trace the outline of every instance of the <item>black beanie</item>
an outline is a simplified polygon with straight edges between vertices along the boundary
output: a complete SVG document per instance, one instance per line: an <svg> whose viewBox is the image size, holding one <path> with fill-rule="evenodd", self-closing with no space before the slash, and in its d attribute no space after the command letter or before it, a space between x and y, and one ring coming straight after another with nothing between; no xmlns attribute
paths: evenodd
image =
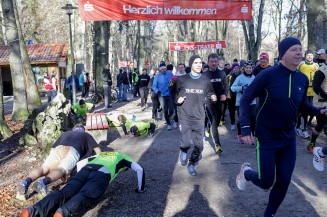
<svg viewBox="0 0 327 217"><path fill-rule="evenodd" d="M288 37L284 39L279 43L278 48L279 56L279 60L281 60L284 55L287 51L288 49L294 45L301 45L301 42L296 38L292 37Z"/></svg>
<svg viewBox="0 0 327 217"><path fill-rule="evenodd" d="M192 68L192 65L195 59L200 58L200 59L202 58L198 55L194 55L190 57L189 61L189 65L188 66Z"/></svg>
<svg viewBox="0 0 327 217"><path fill-rule="evenodd" d="M314 56L314 52L311 50L309 49L305 51L305 56L308 54L313 54Z"/></svg>

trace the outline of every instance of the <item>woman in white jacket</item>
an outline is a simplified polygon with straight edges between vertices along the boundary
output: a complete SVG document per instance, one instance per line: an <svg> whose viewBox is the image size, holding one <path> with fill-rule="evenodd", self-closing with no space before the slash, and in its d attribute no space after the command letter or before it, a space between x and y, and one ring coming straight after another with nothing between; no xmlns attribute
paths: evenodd
<svg viewBox="0 0 327 217"><path fill-rule="evenodd" d="M246 91L246 88L251 84L255 77L252 73L252 66L248 61L245 65L245 69L244 73L238 76L235 81L231 87L231 91L236 92L236 108L238 116L239 118L239 112L240 100L242 96L244 91ZM254 101L251 104L251 111L250 122L252 134L254 134L255 126L255 122L256 100L252 100ZM238 120L237 127L238 140L240 144L244 144L241 134L241 130L239 121ZM250 144L255 144L254 141Z"/></svg>

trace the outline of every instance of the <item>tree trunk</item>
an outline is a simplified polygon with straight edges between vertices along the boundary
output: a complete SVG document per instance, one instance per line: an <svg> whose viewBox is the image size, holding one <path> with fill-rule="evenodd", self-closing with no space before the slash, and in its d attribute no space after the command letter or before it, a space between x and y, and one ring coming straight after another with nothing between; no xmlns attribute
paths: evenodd
<svg viewBox="0 0 327 217"><path fill-rule="evenodd" d="M27 120L29 113L27 107L27 97L26 93L25 80L23 74L23 70L21 60L21 56L16 21L14 14L13 6L13 2L9 0L1 0L2 4L3 14L6 32L6 37L9 43L9 59L12 78L13 87L14 103L12 115L12 119L17 121L18 120Z"/></svg>
<svg viewBox="0 0 327 217"><path fill-rule="evenodd" d="M306 1L307 13L307 20L308 42L308 48L312 49L313 50L317 50L321 48L326 48L327 46L327 36L326 32L327 24L327 15L325 9L325 1L323 0L310 0Z"/></svg>
<svg viewBox="0 0 327 217"><path fill-rule="evenodd" d="M24 69L24 73L26 84L27 98L28 102L28 106L29 112L31 112L36 108L42 106L42 103L38 93L38 90L35 83L34 74L33 74L31 66L30 61L26 47L24 38L22 34L22 30L20 25L19 16L17 11L17 7L16 0L13 1L16 21L19 38L20 50Z"/></svg>
<svg viewBox="0 0 327 217"><path fill-rule="evenodd" d="M109 44L108 45L109 39L109 30L111 22L109 21L96 21L94 22L94 26L95 36L94 34L96 45L95 44L96 59L95 61L96 65L95 69L96 87L97 89L102 88L101 76L102 70L105 65L105 64L109 62L108 56Z"/></svg>
<svg viewBox="0 0 327 217"><path fill-rule="evenodd" d="M0 68L0 139L5 139L11 137L13 133L7 125L6 120L5 122L4 111L3 94L3 84L1 70Z"/></svg>
<svg viewBox="0 0 327 217"><path fill-rule="evenodd" d="M247 29L244 21L242 21L242 24L245 37L246 45L248 53L248 59L251 60L255 61L257 60L262 41L262 32L261 34L263 16L264 10L265 0L261 0L260 2L258 18L256 31L254 25L253 20L249 21L248 24Z"/></svg>
<svg viewBox="0 0 327 217"><path fill-rule="evenodd" d="M137 56L136 58L137 62L137 66L134 68L138 68L139 71L141 67L140 64L140 60L141 44L141 21L138 20L137 23L137 39L136 37L137 43L136 42L137 46Z"/></svg>

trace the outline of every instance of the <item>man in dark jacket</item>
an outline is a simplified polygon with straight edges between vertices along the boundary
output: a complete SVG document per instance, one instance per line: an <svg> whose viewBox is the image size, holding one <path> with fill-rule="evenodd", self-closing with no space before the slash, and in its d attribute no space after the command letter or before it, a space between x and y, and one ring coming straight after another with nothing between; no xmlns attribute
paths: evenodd
<svg viewBox="0 0 327 217"><path fill-rule="evenodd" d="M111 104L111 91L112 79L110 71L110 65L108 62L103 68L101 76L102 82L103 91L104 91L105 108L109 108L111 107L110 102Z"/></svg>
<svg viewBox="0 0 327 217"><path fill-rule="evenodd" d="M255 129L258 171L254 171L249 163L244 163L239 174L236 179L237 187L241 190L245 190L248 181L263 189L271 189L267 206L264 215L266 217L271 217L276 215L277 210L283 201L289 186L295 165L296 157L296 135L295 128L298 111L314 115L327 114L327 109L319 109L311 105L307 100L308 78L304 74L297 70L297 67L302 60L302 48L301 43L297 38L289 37L281 41L278 46L279 56L280 62L278 66L271 67L261 72L244 92L240 102L240 122L243 139L245 143L250 144L254 138L251 134L250 122L251 108L251 102L257 97L259 97L259 112L256 119L256 131Z"/></svg>
<svg viewBox="0 0 327 217"><path fill-rule="evenodd" d="M227 97L229 91L229 87L225 69L225 60L221 56L219 59L217 53L212 53L208 55L208 60L209 70L203 74L208 77L212 84L215 94L217 97L217 103L212 103L208 102L206 106L209 113L211 117L211 130L214 142L215 142L215 150L216 154L220 154L222 151L221 144L219 139L218 126L221 119L223 108L223 104ZM210 129L210 127L207 128Z"/></svg>
<svg viewBox="0 0 327 217"><path fill-rule="evenodd" d="M121 100L122 98L122 93L123 85L122 81L123 69L119 69L119 73L116 78L117 79L117 83L116 87L118 88L118 100Z"/></svg>

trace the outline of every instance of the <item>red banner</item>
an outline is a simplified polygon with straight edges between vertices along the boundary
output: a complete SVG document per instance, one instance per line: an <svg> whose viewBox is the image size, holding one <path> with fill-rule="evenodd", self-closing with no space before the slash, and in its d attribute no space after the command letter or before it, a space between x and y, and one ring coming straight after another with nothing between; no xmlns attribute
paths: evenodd
<svg viewBox="0 0 327 217"><path fill-rule="evenodd" d="M226 48L226 41L224 40L219 40L221 41L216 41L198 42L169 42L169 50L172 51L189 51L198 50L215 49L219 49Z"/></svg>
<svg viewBox="0 0 327 217"><path fill-rule="evenodd" d="M78 0L80 15L83 21L89 21L120 20L251 20L252 16L252 0L172 0L96 0Z"/></svg>

